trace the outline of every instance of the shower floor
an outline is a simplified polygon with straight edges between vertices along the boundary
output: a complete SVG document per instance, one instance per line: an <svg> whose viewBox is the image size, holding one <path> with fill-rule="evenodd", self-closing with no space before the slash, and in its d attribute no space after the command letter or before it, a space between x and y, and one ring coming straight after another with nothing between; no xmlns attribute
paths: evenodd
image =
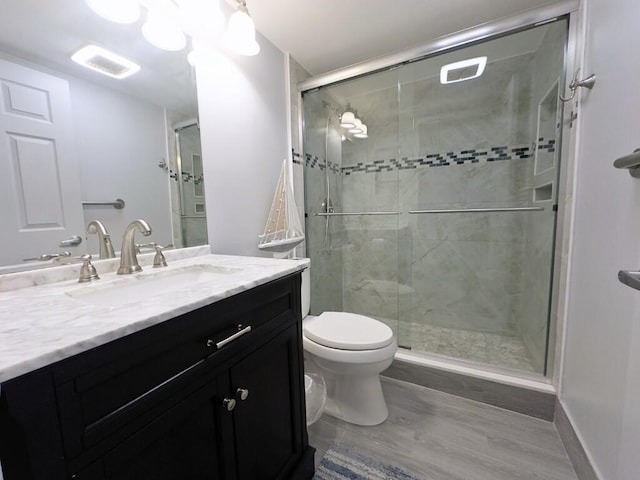
<svg viewBox="0 0 640 480"><path fill-rule="evenodd" d="M397 321L381 319L393 329L400 346L415 351L440 355L527 372L535 372L535 369L529 358L524 343L517 337L488 333L455 329L425 324L401 322L399 335Z"/></svg>

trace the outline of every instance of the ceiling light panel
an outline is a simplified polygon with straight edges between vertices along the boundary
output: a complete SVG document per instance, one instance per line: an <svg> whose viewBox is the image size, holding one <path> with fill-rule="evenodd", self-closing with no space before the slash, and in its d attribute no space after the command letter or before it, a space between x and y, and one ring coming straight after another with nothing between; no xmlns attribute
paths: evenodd
<svg viewBox="0 0 640 480"><path fill-rule="evenodd" d="M85 67L105 75L118 79L123 79L139 71L141 67L135 63L115 53L98 46L92 45L87 45L72 55L71 59L75 62Z"/></svg>
<svg viewBox="0 0 640 480"><path fill-rule="evenodd" d="M456 83L476 78L482 75L485 69L487 62L487 56L482 56L445 65L440 69L440 80L441 84L447 84Z"/></svg>

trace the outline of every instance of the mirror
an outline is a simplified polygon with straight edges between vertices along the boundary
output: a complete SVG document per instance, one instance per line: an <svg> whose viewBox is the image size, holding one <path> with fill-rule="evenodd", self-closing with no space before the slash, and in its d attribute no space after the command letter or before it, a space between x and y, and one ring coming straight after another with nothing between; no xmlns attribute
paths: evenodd
<svg viewBox="0 0 640 480"><path fill-rule="evenodd" d="M99 252L97 236L86 233L86 225L93 220L100 220L106 227L118 252L125 225L137 218L143 218L152 226L152 236L137 238L138 243L153 242L181 247L207 243L204 194L199 136L195 73L186 60L187 50L172 52L161 50L147 43L140 32L141 22L125 25L110 22L98 16L81 0L58 0L51 2L36 0L9 0L0 17L0 164L1 233L0 266L15 265L18 270L50 266L52 262L24 261L45 254L69 251L74 255ZM137 63L142 68L135 75L119 80L106 76L74 63L70 56L88 43L104 47ZM75 234L82 238L80 245L60 245ZM20 131L25 121L31 121L32 131ZM115 199L124 199L124 208L114 208Z"/></svg>

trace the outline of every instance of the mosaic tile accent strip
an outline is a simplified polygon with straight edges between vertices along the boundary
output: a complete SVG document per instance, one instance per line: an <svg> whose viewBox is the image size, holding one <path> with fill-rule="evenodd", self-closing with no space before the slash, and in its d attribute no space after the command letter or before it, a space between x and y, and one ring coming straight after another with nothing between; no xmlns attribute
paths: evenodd
<svg viewBox="0 0 640 480"><path fill-rule="evenodd" d="M304 161L299 153L292 151L292 162L311 168L316 168L320 170L325 170L325 159L306 153L304 155ZM329 161L328 164L329 170L334 173L339 174L341 173L340 165L334 162Z"/></svg>
<svg viewBox="0 0 640 480"><path fill-rule="evenodd" d="M545 144L545 139L541 137L541 138L538 139L538 144L537 146L538 150L546 151L550 153L551 153L555 152L555 148L556 140L554 139L548 139Z"/></svg>
<svg viewBox="0 0 640 480"><path fill-rule="evenodd" d="M440 167L472 163L506 161L534 158L535 152L533 146L529 144L522 144L513 146L498 146L485 149L469 149L439 153L431 153L415 158L403 157L399 159L377 160L367 163L359 163L352 165L340 167L337 163L329 162L330 170L335 173L340 173L344 175L350 175L354 173L375 173L413 169L424 167ZM304 165L311 168L318 168L322 170L325 168L324 160L309 154L304 154ZM537 147L539 151L555 152L556 139L539 138ZM300 154L293 152L294 162L303 164Z"/></svg>

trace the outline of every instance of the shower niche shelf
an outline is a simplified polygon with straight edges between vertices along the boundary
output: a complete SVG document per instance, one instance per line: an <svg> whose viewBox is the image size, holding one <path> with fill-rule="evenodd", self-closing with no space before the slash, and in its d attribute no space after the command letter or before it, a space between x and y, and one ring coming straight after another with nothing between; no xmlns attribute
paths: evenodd
<svg viewBox="0 0 640 480"><path fill-rule="evenodd" d="M553 183L549 183L544 185L534 188L533 193L533 201L538 202L549 201L553 199Z"/></svg>

